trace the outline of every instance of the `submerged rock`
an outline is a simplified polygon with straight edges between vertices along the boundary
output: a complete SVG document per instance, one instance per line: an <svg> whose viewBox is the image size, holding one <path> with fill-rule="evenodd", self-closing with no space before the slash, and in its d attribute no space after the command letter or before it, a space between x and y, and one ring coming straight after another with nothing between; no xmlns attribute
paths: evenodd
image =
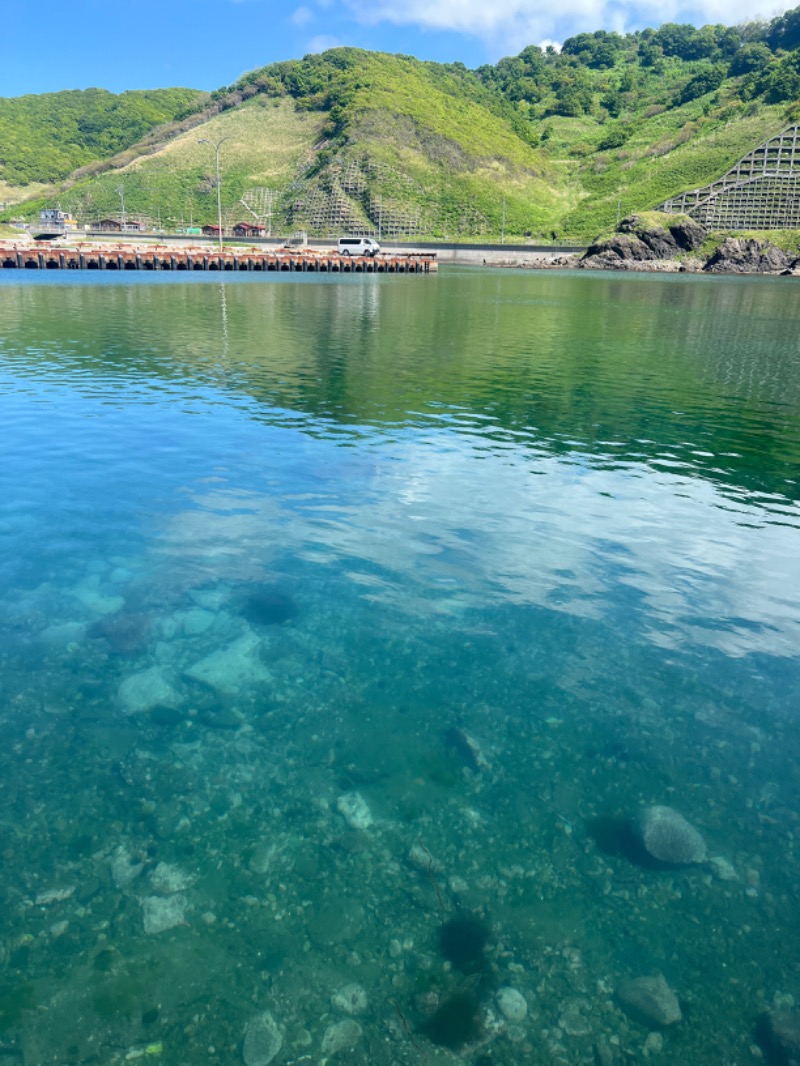
<svg viewBox="0 0 800 1066"><path fill-rule="evenodd" d="M331 997L331 1002L334 1007L349 1015L354 1015L364 1013L368 1005L367 995L362 986L356 983L350 983L337 990Z"/></svg>
<svg viewBox="0 0 800 1066"><path fill-rule="evenodd" d="M355 791L339 796L336 803L337 809L351 829L365 829L372 825L373 817L365 800L359 792Z"/></svg>
<svg viewBox="0 0 800 1066"><path fill-rule="evenodd" d="M729 860L722 856L712 856L708 861L713 873L719 880L731 882L740 880L738 874L734 866Z"/></svg>
<svg viewBox="0 0 800 1066"><path fill-rule="evenodd" d="M155 665L147 670L132 675L124 679L119 686L118 695L124 713L129 715L147 712L159 706L168 707L176 707L180 701L180 696L159 667Z"/></svg>
<svg viewBox="0 0 800 1066"><path fill-rule="evenodd" d="M632 827L637 837L647 854L658 861L671 864L686 864L701 863L706 860L707 851L706 844L699 832L680 814L671 807L660 805L642 807L634 817Z"/></svg>
<svg viewBox="0 0 800 1066"><path fill-rule="evenodd" d="M227 646L219 649L197 661L186 670L186 676L205 685L223 695L235 695L248 686L269 681L271 675L259 658L261 642L255 634L249 632Z"/></svg>
<svg viewBox="0 0 800 1066"><path fill-rule="evenodd" d="M680 1006L676 996L667 984L663 976L659 975L654 977L646 976L625 979L618 984L616 991L617 997L624 1010L637 1021L656 1026L668 1026L680 1022L682 1017Z"/></svg>
<svg viewBox="0 0 800 1066"><path fill-rule="evenodd" d="M185 914L187 906L186 898L181 893L168 896L153 896L145 898L142 902L144 914L144 930L146 934L157 934L185 923Z"/></svg>
<svg viewBox="0 0 800 1066"><path fill-rule="evenodd" d="M362 1035L362 1027L353 1019L346 1019L329 1026L324 1033L321 1048L323 1055L333 1055L340 1051L352 1049L358 1042Z"/></svg>
<svg viewBox="0 0 800 1066"><path fill-rule="evenodd" d="M193 884L194 878L173 865L162 861L158 863L150 875L151 884L155 892L165 896L182 891Z"/></svg>
<svg viewBox="0 0 800 1066"><path fill-rule="evenodd" d="M112 653L122 655L133 655L144 650L149 643L152 630L151 620L145 613L122 611L94 622L88 629L89 638L105 640Z"/></svg>
<svg viewBox="0 0 800 1066"><path fill-rule="evenodd" d="M60 645L64 646L71 643L80 644L86 637L86 625L80 622L65 622L67 623L49 625L41 632L40 636L43 642L55 646Z"/></svg>
<svg viewBox="0 0 800 1066"><path fill-rule="evenodd" d="M275 1020L268 1010L251 1018L246 1026L243 1047L243 1060L246 1066L268 1066L282 1049L282 1035Z"/></svg>
<svg viewBox="0 0 800 1066"><path fill-rule="evenodd" d="M791 1010L771 1010L766 1017L767 1030L772 1049L780 1053L791 1064L800 1062L800 1012Z"/></svg>
<svg viewBox="0 0 800 1066"><path fill-rule="evenodd" d="M131 854L127 847L123 844L118 846L109 861L110 865L112 878L116 886L121 889L127 889L134 879L141 874L144 868L143 862Z"/></svg>
<svg viewBox="0 0 800 1066"><path fill-rule="evenodd" d="M501 987L496 994L497 1007L508 1022L519 1023L526 1017L528 1008L524 996L516 989L512 987Z"/></svg>

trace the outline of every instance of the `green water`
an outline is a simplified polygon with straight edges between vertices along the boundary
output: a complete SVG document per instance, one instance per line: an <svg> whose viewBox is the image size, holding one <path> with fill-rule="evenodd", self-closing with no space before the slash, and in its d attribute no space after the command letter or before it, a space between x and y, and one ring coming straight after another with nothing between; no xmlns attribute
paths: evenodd
<svg viewBox="0 0 800 1066"><path fill-rule="evenodd" d="M798 703L800 687L800 301L794 281L447 270L433 277L196 277L0 274L0 1045L23 1051L30 1064L258 1062L258 1031L281 1034L274 1063L492 1064L755 1061L765 1011L798 1002ZM659 866L631 845L630 820L647 803L672 806L703 834L712 862ZM627 1013L614 991L623 979L661 973L678 998L683 1020L662 1030ZM525 1018L505 1017L497 992L511 986L526 1000Z"/></svg>

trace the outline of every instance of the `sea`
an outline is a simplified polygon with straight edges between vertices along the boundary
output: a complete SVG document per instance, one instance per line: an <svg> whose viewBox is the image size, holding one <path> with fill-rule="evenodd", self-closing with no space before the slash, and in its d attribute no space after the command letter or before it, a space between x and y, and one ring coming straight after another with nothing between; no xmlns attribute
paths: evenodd
<svg viewBox="0 0 800 1066"><path fill-rule="evenodd" d="M643 1062L722 1066L786 1062L800 1051L800 297L795 279L449 268L434 275L176 275L2 271L0 287L0 1064L330 1066L615 1066Z"/></svg>

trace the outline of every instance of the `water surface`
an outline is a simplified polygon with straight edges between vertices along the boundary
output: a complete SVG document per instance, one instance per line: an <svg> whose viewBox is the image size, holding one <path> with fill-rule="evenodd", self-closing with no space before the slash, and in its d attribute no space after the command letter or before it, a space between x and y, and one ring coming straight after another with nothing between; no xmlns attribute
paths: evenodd
<svg viewBox="0 0 800 1066"><path fill-rule="evenodd" d="M247 1061L264 1011L283 1039L275 1063L612 1062L641 1058L651 1027L626 1015L613 993L620 979L662 973L682 1004L683 1020L646 1045L672 1062L749 1062L763 1012L797 998L797 692L800 687L800 370L797 357L800 305L791 280L527 273L448 269L433 277L0 276L0 547L0 1037L32 1063L113 1063L147 1053L169 1064ZM630 847L629 821L643 804L671 805L702 832L714 863L660 868ZM441 929L457 919L480 923L485 942L469 965L447 948ZM524 1020L504 1018L496 996L511 986L528 1001ZM451 1032L435 1012L453 1002L465 1014Z"/></svg>

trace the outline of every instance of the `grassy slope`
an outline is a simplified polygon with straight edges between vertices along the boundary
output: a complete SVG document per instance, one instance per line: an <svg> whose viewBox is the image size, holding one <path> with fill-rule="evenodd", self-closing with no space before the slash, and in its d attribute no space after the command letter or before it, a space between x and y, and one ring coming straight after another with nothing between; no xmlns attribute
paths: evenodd
<svg viewBox="0 0 800 1066"><path fill-rule="evenodd" d="M124 167L71 190L69 200L80 201L90 197L93 212L115 214L119 211L118 185L125 189L126 207L132 214L151 214L155 202L160 203L163 219L209 221L216 218L215 153L211 146L197 143L200 137L219 143L225 137L220 149L221 169L223 173L222 196L224 210L244 220L253 219L244 208L236 205L247 188L267 186L276 189L284 188L299 170L314 161L314 144L319 142L324 116L318 113L297 111L288 101L257 97L235 109L223 112L202 125L171 140L161 149Z"/></svg>
<svg viewBox="0 0 800 1066"><path fill-rule="evenodd" d="M366 158L390 165L412 178L421 188L420 196L433 233L439 236L458 231L461 220L478 219L494 233L501 233L504 196L508 230L521 232L546 223L574 203L563 181L564 168L519 138L507 120L464 92L462 78L441 73L441 69L402 56L367 55L367 66L350 107L345 150L353 159Z"/></svg>

